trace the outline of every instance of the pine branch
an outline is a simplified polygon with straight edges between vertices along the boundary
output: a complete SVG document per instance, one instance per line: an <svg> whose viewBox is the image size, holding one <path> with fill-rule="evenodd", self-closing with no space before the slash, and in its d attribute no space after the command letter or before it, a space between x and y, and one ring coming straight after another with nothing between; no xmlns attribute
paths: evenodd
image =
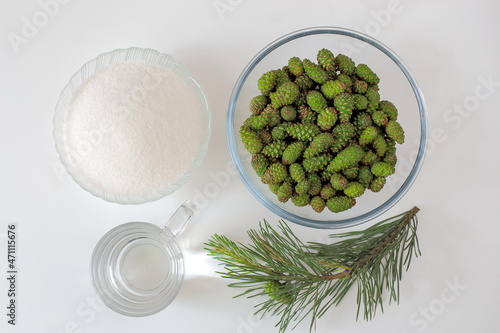
<svg viewBox="0 0 500 333"><path fill-rule="evenodd" d="M279 325L280 332L284 332L292 322L300 323L305 317L311 316L310 330L312 330L316 320L325 314L330 307L338 305L353 285L357 286L357 319L362 311L365 320L372 320L378 306L383 312L383 291L387 290L389 294L389 302L399 302L399 283L404 269L408 269L413 255L420 255L417 234L417 216L418 208L414 207L409 211L380 222L364 230L331 235L334 242L330 244L314 243L303 244L293 233L283 220L278 225L279 231L274 230L266 220L259 224L259 230L249 230L251 245L232 242L224 236L214 235L206 245L206 250L225 267L226 271L218 272L222 277L238 281L229 284L230 287L246 288L243 292L235 297L246 295L247 297L266 296L265 300L256 306L256 314L269 314L280 316Z"/></svg>
<svg viewBox="0 0 500 333"><path fill-rule="evenodd" d="M402 278L403 264L408 269L413 253L420 256L420 251L416 234L417 219L416 215L419 209L415 207L408 212L383 221L361 232L353 232L330 236L336 239L350 237L350 239L328 245L313 243L310 247L317 251L317 256L331 258L345 257L349 261L345 264L350 268L343 272L358 281L358 316L360 311L360 306L364 304L364 317L367 321L372 318L378 305L383 309L382 293L384 286L390 293L390 301L399 301L399 282ZM348 250L350 256L346 256ZM405 256L404 251L408 251Z"/></svg>

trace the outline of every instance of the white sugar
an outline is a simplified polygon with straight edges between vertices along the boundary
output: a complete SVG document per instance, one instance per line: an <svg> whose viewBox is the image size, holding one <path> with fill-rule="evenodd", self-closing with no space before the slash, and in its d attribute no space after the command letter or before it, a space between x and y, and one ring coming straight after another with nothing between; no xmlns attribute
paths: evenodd
<svg viewBox="0 0 500 333"><path fill-rule="evenodd" d="M144 197L155 195L177 180L188 170L200 149L203 131L203 117L202 106L196 94L178 74L164 68L147 63L126 62L109 66L93 75L78 89L70 103L64 124L65 144L72 165L88 184L106 193L117 196Z"/></svg>

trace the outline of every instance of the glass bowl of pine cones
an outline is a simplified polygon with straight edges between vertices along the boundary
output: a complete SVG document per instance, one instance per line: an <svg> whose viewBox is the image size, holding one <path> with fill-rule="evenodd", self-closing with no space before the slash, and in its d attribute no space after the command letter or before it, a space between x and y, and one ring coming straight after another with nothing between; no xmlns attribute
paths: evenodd
<svg viewBox="0 0 500 333"><path fill-rule="evenodd" d="M227 116L227 136L230 155L244 184L259 202L281 218L304 226L316 228L345 228L369 221L384 213L397 203L412 186L421 168L425 156L427 140L427 113L423 95L412 73L399 57L386 46L368 35L348 29L333 27L315 27L296 31L281 37L269 44L253 57L236 82L229 102Z"/></svg>

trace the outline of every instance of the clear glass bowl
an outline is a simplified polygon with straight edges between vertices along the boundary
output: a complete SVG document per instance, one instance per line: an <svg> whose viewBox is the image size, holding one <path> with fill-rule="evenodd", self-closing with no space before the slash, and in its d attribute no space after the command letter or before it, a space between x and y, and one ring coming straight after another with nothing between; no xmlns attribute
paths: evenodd
<svg viewBox="0 0 500 333"><path fill-rule="evenodd" d="M181 186L186 183L201 164L208 149L208 145L211 134L211 114L206 96L199 85L184 66L176 61L170 56L151 49L134 48L118 49L100 55L85 64L72 76L62 92L56 106L54 120L53 119L55 145L63 165L77 184L90 193L107 201L123 204L139 204L157 200L171 194ZM200 107L202 126L201 140L198 150L191 163L184 162L187 166L182 174L176 179L164 184L160 182L161 186L144 194L138 194L118 193L102 186L97 185L88 175L84 175L76 166L72 159L71 152L66 142L67 136L65 125L68 121L68 110L74 98L81 95L81 87L98 72L112 66L121 65L128 62L158 66L177 75L177 80L185 83ZM163 147L154 150L162 152ZM133 179L126 179L125 181L133 182ZM148 85L157 83L153 81ZM130 93L135 93L132 88ZM108 162L104 159L102 163ZM153 76L154 80L159 80Z"/></svg>
<svg viewBox="0 0 500 333"><path fill-rule="evenodd" d="M348 29L333 27L313 27L293 32L274 41L258 53L243 70L236 83L229 102L227 116L227 137L230 154L244 184L260 203L282 218L300 225L317 228L341 228L353 226L370 220L384 213L400 200L409 189L415 180L424 160L427 140L427 113L423 95L415 79L408 68L396 54L387 47L370 36ZM289 58L296 56L302 59L306 58L316 61L316 53L324 47L336 54L342 53L351 57L356 64L364 63L370 66L380 78L380 90L381 100L388 100L394 103L399 111L398 119L405 131L405 143L397 146L397 158L396 173L388 177L385 187L378 193L367 191L360 197L354 207L344 212L333 213L326 209L321 213L316 213L310 206L296 207L292 202L281 203L277 198L260 179L253 169L250 162L251 155L242 144L239 129L245 120L250 116L249 103L252 98L260 93L257 87L257 81L263 73L286 65Z"/></svg>

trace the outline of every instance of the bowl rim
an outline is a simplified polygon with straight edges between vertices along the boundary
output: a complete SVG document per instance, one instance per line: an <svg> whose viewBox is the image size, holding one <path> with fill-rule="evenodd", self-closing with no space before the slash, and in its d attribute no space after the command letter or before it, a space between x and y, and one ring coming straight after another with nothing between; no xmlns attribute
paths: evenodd
<svg viewBox="0 0 500 333"><path fill-rule="evenodd" d="M57 153L62 164L70 176L81 188L95 196L109 202L123 204L140 204L155 201L171 194L187 182L200 166L208 150L211 133L212 116L207 97L201 86L192 76L187 67L177 61L171 56L151 48L130 47L116 49L102 53L85 63L72 75L60 94L56 105L53 120L53 136ZM67 110L73 96L84 83L93 75L108 66L126 62L149 63L166 69L176 73L184 80L196 95L201 105L204 120L201 144L193 161L185 172L175 181L169 184L162 189L151 195L130 196L118 195L104 191L94 186L73 167L67 152L64 140L64 123Z"/></svg>
<svg viewBox="0 0 500 333"><path fill-rule="evenodd" d="M235 84L228 105L228 110L226 116L226 123L227 141L230 155L243 182L247 188L257 200L267 208L284 219L303 226L321 229L333 229L351 227L367 222L385 213L397 203L411 187L421 169L426 153L428 137L428 128L427 109L423 94L415 78L401 58L387 46L369 35L350 29L331 26L319 26L297 30L276 39L256 54L242 71ZM262 195L253 185L251 180L243 168L235 143L234 123L236 104L242 87L252 70L270 53L282 45L299 38L320 34L335 34L355 38L371 45L387 55L401 70L410 84L418 105L420 120L421 134L418 151L415 162L408 176L398 190L386 201L381 205L359 216L340 220L320 221L295 215L278 206Z"/></svg>

